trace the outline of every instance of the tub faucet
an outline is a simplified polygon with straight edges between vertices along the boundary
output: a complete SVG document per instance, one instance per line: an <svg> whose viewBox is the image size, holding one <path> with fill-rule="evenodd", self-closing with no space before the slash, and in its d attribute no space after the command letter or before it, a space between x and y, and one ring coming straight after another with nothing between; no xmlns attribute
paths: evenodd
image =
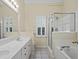
<svg viewBox="0 0 79 59"><path fill-rule="evenodd" d="M75 44L79 44L78 43L77 41L75 41L71 43Z"/></svg>
<svg viewBox="0 0 79 59"><path fill-rule="evenodd" d="M62 46L60 50L63 50L65 48L70 48L70 46Z"/></svg>
<svg viewBox="0 0 79 59"><path fill-rule="evenodd" d="M60 48L70 48L70 46L63 46Z"/></svg>

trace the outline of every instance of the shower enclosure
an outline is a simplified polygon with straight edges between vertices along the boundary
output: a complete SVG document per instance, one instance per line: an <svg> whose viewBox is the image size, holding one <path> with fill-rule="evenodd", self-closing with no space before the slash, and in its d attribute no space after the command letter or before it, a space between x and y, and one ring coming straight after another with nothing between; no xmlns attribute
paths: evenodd
<svg viewBox="0 0 79 59"><path fill-rule="evenodd" d="M75 32L76 30L76 14L74 13L61 13L55 12L55 13L50 15L48 23L48 46L52 49L53 49L53 45L52 32Z"/></svg>
<svg viewBox="0 0 79 59"><path fill-rule="evenodd" d="M76 20L75 22L76 18L75 15L76 17L75 13L54 13L54 22L53 20L54 26L54 30L57 32L64 32L62 31L69 32L74 32L76 30L75 26L76 28L75 24Z"/></svg>

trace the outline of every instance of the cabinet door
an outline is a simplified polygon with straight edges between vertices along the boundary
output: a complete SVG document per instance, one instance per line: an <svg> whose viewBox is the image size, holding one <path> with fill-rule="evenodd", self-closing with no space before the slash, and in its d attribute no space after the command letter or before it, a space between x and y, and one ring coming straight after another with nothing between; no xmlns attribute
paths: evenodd
<svg viewBox="0 0 79 59"><path fill-rule="evenodd" d="M21 51L19 51L19 53L17 55L17 59L22 59Z"/></svg>
<svg viewBox="0 0 79 59"><path fill-rule="evenodd" d="M20 50L12 59L22 59L21 52Z"/></svg>
<svg viewBox="0 0 79 59"><path fill-rule="evenodd" d="M28 49L24 46L22 49L22 59L26 59L27 57L26 49Z"/></svg>
<svg viewBox="0 0 79 59"><path fill-rule="evenodd" d="M29 57L31 53L31 41L28 41L24 47L22 49L22 59L29 59Z"/></svg>
<svg viewBox="0 0 79 59"><path fill-rule="evenodd" d="M31 39L26 46L27 48L27 58L29 59L31 52L31 48L32 44Z"/></svg>

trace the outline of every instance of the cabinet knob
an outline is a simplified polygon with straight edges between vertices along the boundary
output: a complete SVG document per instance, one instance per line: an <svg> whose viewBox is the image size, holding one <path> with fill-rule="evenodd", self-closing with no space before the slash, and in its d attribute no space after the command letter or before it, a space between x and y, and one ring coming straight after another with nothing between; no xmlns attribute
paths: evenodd
<svg viewBox="0 0 79 59"><path fill-rule="evenodd" d="M27 53L23 54L26 55L26 54Z"/></svg>
<svg viewBox="0 0 79 59"><path fill-rule="evenodd" d="M26 49L25 47L24 49Z"/></svg>

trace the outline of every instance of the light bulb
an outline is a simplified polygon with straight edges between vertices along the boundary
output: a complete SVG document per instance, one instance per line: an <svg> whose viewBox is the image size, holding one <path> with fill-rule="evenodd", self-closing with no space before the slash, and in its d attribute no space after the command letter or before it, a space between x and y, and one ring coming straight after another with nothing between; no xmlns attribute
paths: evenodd
<svg viewBox="0 0 79 59"><path fill-rule="evenodd" d="M18 7L20 6L16 5L17 8L20 8Z"/></svg>
<svg viewBox="0 0 79 59"><path fill-rule="evenodd" d="M10 0L13 2L14 2L14 0Z"/></svg>
<svg viewBox="0 0 79 59"><path fill-rule="evenodd" d="M18 4L14 1L14 3L13 1L14 5Z"/></svg>

